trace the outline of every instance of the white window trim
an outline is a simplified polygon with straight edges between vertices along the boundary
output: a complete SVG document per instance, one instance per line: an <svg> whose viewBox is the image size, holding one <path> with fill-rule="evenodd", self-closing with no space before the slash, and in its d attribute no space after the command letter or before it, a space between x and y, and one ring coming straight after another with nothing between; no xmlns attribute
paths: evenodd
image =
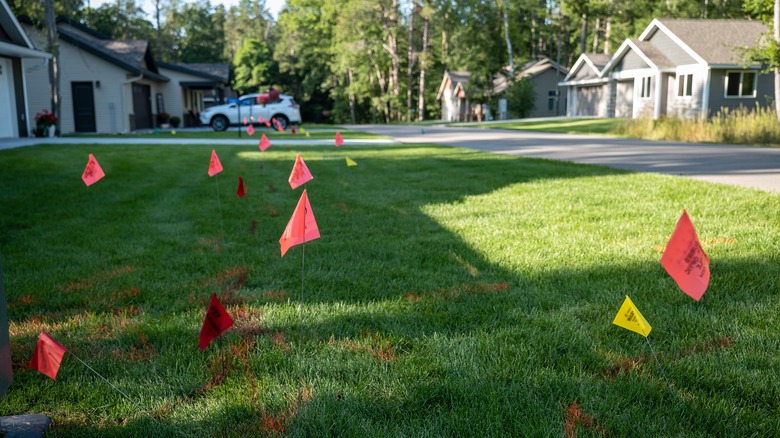
<svg viewBox="0 0 780 438"><path fill-rule="evenodd" d="M693 85L695 75L692 73L685 73L679 74L678 72L677 77L677 91L676 95L677 99L683 99L688 100L693 99L694 95L694 89ZM679 89L680 81L684 78L688 77L690 75L691 89L691 95L679 95ZM688 86L687 82L683 81L683 94Z"/></svg>
<svg viewBox="0 0 780 438"><path fill-rule="evenodd" d="M652 76L645 76L640 78L639 97L642 100L652 100L653 98ZM642 95L644 83L647 79L648 90L647 88L647 95L645 96Z"/></svg>
<svg viewBox="0 0 780 438"><path fill-rule="evenodd" d="M754 70L726 70L725 75L724 98L727 99L755 99L757 95L757 83L759 78L758 71ZM751 73L754 75L753 88L752 95L737 95L739 96L728 95L729 77L730 73L740 73L740 84L739 88L741 93L742 87L742 82L744 73Z"/></svg>

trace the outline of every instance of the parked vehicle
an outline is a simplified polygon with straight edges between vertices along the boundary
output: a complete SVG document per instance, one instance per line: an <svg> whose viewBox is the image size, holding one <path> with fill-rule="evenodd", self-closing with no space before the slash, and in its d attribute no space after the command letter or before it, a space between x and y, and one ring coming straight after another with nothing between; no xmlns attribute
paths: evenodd
<svg viewBox="0 0 780 438"><path fill-rule="evenodd" d="M290 125L301 124L300 108L291 95L278 94L278 100L271 101L270 97L276 97L275 93L255 93L242 96L237 100L229 98L229 103L210 107L203 110L200 115L201 124L209 125L216 131L224 131L230 126L236 126L244 124L244 118L250 123L256 125L263 124L265 120L270 123L274 120L283 131ZM271 128L278 129L273 124Z"/></svg>

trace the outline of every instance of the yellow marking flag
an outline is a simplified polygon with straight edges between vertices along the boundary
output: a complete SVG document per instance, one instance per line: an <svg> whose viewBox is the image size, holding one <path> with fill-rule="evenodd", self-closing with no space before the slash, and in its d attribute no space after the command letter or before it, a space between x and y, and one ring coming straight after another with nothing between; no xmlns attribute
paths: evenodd
<svg viewBox="0 0 780 438"><path fill-rule="evenodd" d="M306 132L304 128L305 127L300 127L300 131L301 133L305 133Z"/></svg>
<svg viewBox="0 0 780 438"><path fill-rule="evenodd" d="M346 162L347 166L351 167L352 166L357 166L357 163L349 158L350 157L346 157Z"/></svg>
<svg viewBox="0 0 780 438"><path fill-rule="evenodd" d="M311 137L310 136L310 133L309 132L305 132L307 138Z"/></svg>
<svg viewBox="0 0 780 438"><path fill-rule="evenodd" d="M625 300L618 312L612 324L614 324L642 335L646 337L648 336L652 328L642 315L627 295Z"/></svg>

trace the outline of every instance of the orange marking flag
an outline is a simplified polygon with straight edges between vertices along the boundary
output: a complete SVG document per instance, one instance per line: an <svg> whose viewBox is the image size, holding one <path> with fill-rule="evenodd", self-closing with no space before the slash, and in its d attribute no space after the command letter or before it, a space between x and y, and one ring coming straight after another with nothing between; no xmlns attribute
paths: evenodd
<svg viewBox="0 0 780 438"><path fill-rule="evenodd" d="M251 136L255 133L255 129L254 129L253 125L250 124L247 128L247 133L250 137Z"/></svg>
<svg viewBox="0 0 780 438"><path fill-rule="evenodd" d="M647 337L652 329L649 323L648 323L627 295L623 304L619 310L613 321L614 324Z"/></svg>
<svg viewBox="0 0 780 438"><path fill-rule="evenodd" d="M262 136L258 146L261 151L265 151L267 149L271 146L271 143L264 133Z"/></svg>
<svg viewBox="0 0 780 438"><path fill-rule="evenodd" d="M335 137L335 146L337 147L341 146L344 142L343 138L340 133L341 132L337 131Z"/></svg>
<svg viewBox="0 0 780 438"><path fill-rule="evenodd" d="M221 172L223 168L219 159L215 151L216 150L212 150L212 154L208 171L208 175L211 177Z"/></svg>
<svg viewBox="0 0 780 438"><path fill-rule="evenodd" d="M210 342L234 324L234 322L216 297L216 293L213 293L211 299L199 338L199 349L204 350L209 346Z"/></svg>
<svg viewBox="0 0 780 438"><path fill-rule="evenodd" d="M305 183L313 179L312 175L305 163L299 154L297 154L295 163L288 179L289 184L293 190Z"/></svg>
<svg viewBox="0 0 780 438"><path fill-rule="evenodd" d="M247 118L245 116L243 119L243 124L246 125L248 124Z"/></svg>
<svg viewBox="0 0 780 438"><path fill-rule="evenodd" d="M699 239L692 223L686 211L684 210L666 247L660 261L667 272L675 281L682 291L697 301L699 301L707 289L710 277L709 260L701 246Z"/></svg>
<svg viewBox="0 0 780 438"><path fill-rule="evenodd" d="M92 154L89 154L88 162L82 175L82 179L86 186L89 186L93 184L103 178L105 174L102 169L98 162Z"/></svg>
<svg viewBox="0 0 780 438"><path fill-rule="evenodd" d="M240 199L241 198L246 194L243 180L241 176L238 177L238 182L237 195Z"/></svg>
<svg viewBox="0 0 780 438"><path fill-rule="evenodd" d="M306 189L304 190L295 210L288 223L283 234L280 239L281 252L282 258L290 247L320 238L320 234L318 228L311 206L309 202Z"/></svg>
<svg viewBox="0 0 780 438"><path fill-rule="evenodd" d="M60 344L44 332L40 332L39 339L33 354L29 367L38 371L54 380L55 380L63 357L67 350Z"/></svg>
<svg viewBox="0 0 780 438"><path fill-rule="evenodd" d="M267 126L265 127L270 127L271 125L269 121L265 120L262 116L258 116L258 121L259 123L263 123Z"/></svg>

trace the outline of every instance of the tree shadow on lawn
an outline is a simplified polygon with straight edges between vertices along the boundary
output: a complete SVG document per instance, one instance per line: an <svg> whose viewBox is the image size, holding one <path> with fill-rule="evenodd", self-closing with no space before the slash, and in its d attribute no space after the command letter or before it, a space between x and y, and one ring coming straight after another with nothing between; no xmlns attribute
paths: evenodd
<svg viewBox="0 0 780 438"><path fill-rule="evenodd" d="M315 435L324 424L346 434L397 426L388 433L407 432L501 434L508 431L552 433L563 429L565 409L576 399L612 434L627 434L634 430L624 416L646 425L648 433L665 434L695 430L727 432L729 410L712 401L717 395L742 409L736 415L745 431L762 431L776 422L771 411L780 393L777 380L761 381L748 376L778 362L745 348L764 321L729 321L729 317L751 315L778 304L775 294L749 296L745 290L770 290L779 270L758 260L713 260L713 291L721 290L725 306L715 315L718 333L735 338L734 347L724 351L724 363L747 369L741 374L722 376L714 370L716 359L712 353L665 360L711 339L707 314L678 291L651 253L646 259L567 269L536 267L515 270L492 263L474 247L423 212L427 205L462 203L466 197L487 194L508 186L547 179L604 178L629 173L546 161L495 157L443 148L439 157L414 157L415 146L404 146L411 156L395 160L382 157L376 147L317 151L306 161L316 178L307 188L323 238L306 245L306 288L303 319L304 349L308 358L303 370L297 369L295 346L287 353L272 341L270 333L281 333L294 343L301 328L293 312L268 324L268 331L255 336L259 345L252 353L252 373L263 381L290 381L302 376L315 390L311 404L290 423L291 430ZM239 295L246 306L295 308L300 284L300 246L278 258L278 239L300 195L283 190L258 196L246 211L224 218L228 243L222 252L205 251L193 262L171 247L163 256L177 275L155 272L139 277L137 306L152 317L170 312L203 312L209 293L226 291L207 281L233 266L250 266ZM614 377L606 372L616 363L648 354L641 337L609 324L628 293L654 328L651 337L676 388L668 392L654 363L642 359ZM206 420L173 420L162 430L228 431L230 424L256 425L259 411L236 399ZM188 328L180 324L158 329L140 328L159 353L151 362L175 362L176 352L194 347L199 325ZM116 426L71 425L66 433L144 433L149 419L122 421L123 415L109 414ZM68 309L102 311L85 290L54 309L58 321L69 320ZM262 156L263 174L281 187L293 160ZM259 217L256 234L250 234L247 226L252 207L270 203L284 214ZM202 296L202 301L170 300L190 288ZM267 291L283 291L290 300L284 304L265 298ZM358 168L341 167L344 154L360 158ZM247 336L228 330L225 341L229 347ZM131 254L142 274L146 255L143 250ZM11 312L11 320L30 315L31 310L21 306ZM31 370L17 379L25 385L37 385ZM193 366L203 370L214 353L205 353ZM225 154L226 169L247 160ZM34 345L35 332L14 341ZM447 174L426 175L430 168L447 168ZM102 369L112 379L118 376L107 362ZM360 178L370 172L382 172L385 178ZM196 222L213 219L213 212L191 219ZM74 341L73 349L88 348L87 341ZM776 341L770 333L761 332L757 339ZM224 209L238 208L236 199L229 199ZM276 366L268 367L268 357L276 357ZM697 367L705 367L709 375L703 377ZM59 414L55 404L51 411L56 421ZM77 395L74 378L68 384ZM326 188L324 181L342 189ZM198 230L188 236L196 241Z"/></svg>

